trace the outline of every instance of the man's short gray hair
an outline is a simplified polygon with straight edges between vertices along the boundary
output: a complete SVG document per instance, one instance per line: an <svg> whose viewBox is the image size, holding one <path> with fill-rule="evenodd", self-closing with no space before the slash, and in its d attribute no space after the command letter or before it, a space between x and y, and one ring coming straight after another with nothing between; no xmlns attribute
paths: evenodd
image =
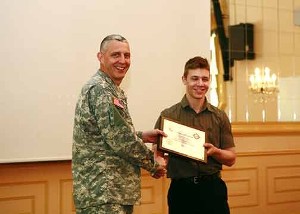
<svg viewBox="0 0 300 214"><path fill-rule="evenodd" d="M107 44L111 41L116 40L114 41L127 42L127 41L123 36L116 34L112 34L107 36L102 40L102 41L100 45L100 52L104 52L107 48Z"/></svg>

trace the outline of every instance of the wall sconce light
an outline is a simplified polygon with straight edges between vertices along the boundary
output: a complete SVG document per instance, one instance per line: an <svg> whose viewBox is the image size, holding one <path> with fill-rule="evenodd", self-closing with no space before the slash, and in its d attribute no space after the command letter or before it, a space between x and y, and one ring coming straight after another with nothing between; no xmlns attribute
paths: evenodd
<svg viewBox="0 0 300 214"><path fill-rule="evenodd" d="M266 102L267 100L265 95L271 95L276 94L279 92L278 87L278 79L275 73L271 74L270 68L267 67L266 66L262 72L259 68L255 68L254 72L255 73L250 75L250 86L249 88L252 93L255 94L261 95L261 97L260 101L262 102Z"/></svg>

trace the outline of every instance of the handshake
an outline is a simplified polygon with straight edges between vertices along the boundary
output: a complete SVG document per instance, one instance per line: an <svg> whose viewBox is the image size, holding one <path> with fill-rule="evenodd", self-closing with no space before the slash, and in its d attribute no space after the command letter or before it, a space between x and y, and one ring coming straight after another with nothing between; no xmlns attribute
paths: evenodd
<svg viewBox="0 0 300 214"><path fill-rule="evenodd" d="M143 142L148 143L153 143L152 150L153 148L154 155L154 159L157 164L158 162L158 166L155 171L151 173L151 175L152 177L157 179L161 177L165 176L166 172L167 172L166 167L167 163L167 159L162 152L158 151L157 149L157 145L158 137L161 136L167 137L167 135L162 131L158 129L153 129L155 130L146 131L142 132L142 138Z"/></svg>
<svg viewBox="0 0 300 214"><path fill-rule="evenodd" d="M166 172L167 172L166 168L167 164L167 157L164 156L164 155L157 151L155 151L154 154L155 160L159 165L156 169L156 171L152 173L151 174L152 177L156 179L158 179L164 176L165 176Z"/></svg>

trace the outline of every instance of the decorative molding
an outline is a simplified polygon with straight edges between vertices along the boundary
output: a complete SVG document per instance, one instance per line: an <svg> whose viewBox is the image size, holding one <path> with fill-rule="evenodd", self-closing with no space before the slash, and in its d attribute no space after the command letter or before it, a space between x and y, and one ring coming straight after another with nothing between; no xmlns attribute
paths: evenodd
<svg viewBox="0 0 300 214"><path fill-rule="evenodd" d="M258 177L259 173L259 169L257 165L252 167L246 167L242 166L237 168L225 168L222 172L222 179L226 182L228 190L228 197L229 203L231 208L252 207L255 207L259 205L259 179Z"/></svg>
<svg viewBox="0 0 300 214"><path fill-rule="evenodd" d="M267 151L263 152L257 151L259 152L254 151L244 152L238 152L236 155L239 157L256 156L271 156L288 155L298 155L300 154L300 150L298 149L288 149L290 150L274 151Z"/></svg>
<svg viewBox="0 0 300 214"><path fill-rule="evenodd" d="M37 181L35 182L20 182L6 183L0 185L0 210L4 213L21 213L19 209L23 210L22 213L47 213L49 197L48 196L49 183L46 181Z"/></svg>
<svg viewBox="0 0 300 214"><path fill-rule="evenodd" d="M233 122L232 125L232 131L234 136L244 136L251 137L265 135L273 135L271 136L278 135L300 135L300 122Z"/></svg>
<svg viewBox="0 0 300 214"><path fill-rule="evenodd" d="M61 214L68 213L76 213L75 207L72 195L73 186L72 185L73 180L71 179L60 179L59 182L59 198L60 196L59 205L59 209Z"/></svg>
<svg viewBox="0 0 300 214"><path fill-rule="evenodd" d="M154 183L153 185L143 186L141 188L142 195L141 204L155 204L155 193L154 195L155 188Z"/></svg>
<svg viewBox="0 0 300 214"><path fill-rule="evenodd" d="M266 171L267 179L266 177L267 197L267 203L270 204L291 203L300 202L300 173L299 175L300 169L300 165L292 165L294 164L289 165L285 164L280 166L270 166L266 167Z"/></svg>

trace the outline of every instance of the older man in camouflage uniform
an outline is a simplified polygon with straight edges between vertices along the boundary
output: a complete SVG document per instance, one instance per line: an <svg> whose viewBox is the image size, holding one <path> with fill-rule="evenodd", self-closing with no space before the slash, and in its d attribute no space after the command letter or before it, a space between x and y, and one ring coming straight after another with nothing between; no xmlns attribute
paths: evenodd
<svg viewBox="0 0 300 214"><path fill-rule="evenodd" d="M156 142L158 135L164 135L163 132L157 129L145 132L136 132L129 114L127 104L127 99L122 89L118 88L130 66L130 52L129 45L125 38L119 35L108 35L102 42L100 46L100 51L97 56L100 63L100 68L96 73L83 87L78 101L76 106L73 137L73 152L72 163L74 198L77 213L107 213L126 214L133 213L133 205L138 202L141 196L140 189L140 168L143 168L151 173L154 178L159 178L165 174L165 167L154 160L153 152L146 147L144 142Z"/></svg>

